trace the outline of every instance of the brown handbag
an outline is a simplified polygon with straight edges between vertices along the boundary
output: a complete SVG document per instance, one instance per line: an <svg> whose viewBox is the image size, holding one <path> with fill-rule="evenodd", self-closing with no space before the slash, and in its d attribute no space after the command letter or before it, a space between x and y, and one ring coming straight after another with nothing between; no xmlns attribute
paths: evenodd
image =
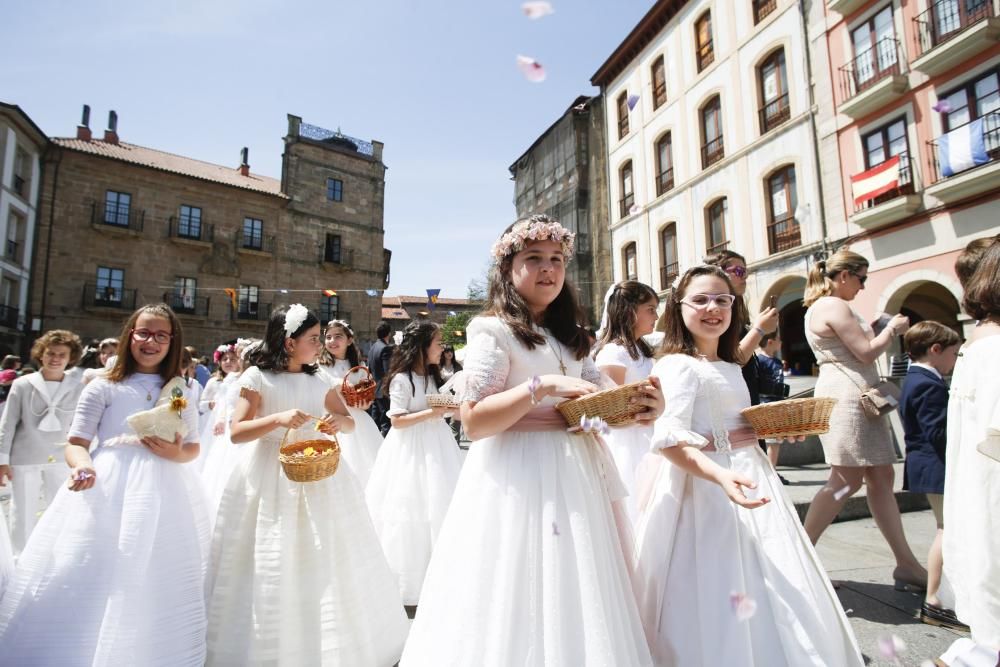
<svg viewBox="0 0 1000 667"><path fill-rule="evenodd" d="M862 410L869 418L875 418L887 415L898 408L901 391L894 383L884 380L873 386L861 385L845 370L841 364L824 352L824 356L861 390L860 401Z"/></svg>

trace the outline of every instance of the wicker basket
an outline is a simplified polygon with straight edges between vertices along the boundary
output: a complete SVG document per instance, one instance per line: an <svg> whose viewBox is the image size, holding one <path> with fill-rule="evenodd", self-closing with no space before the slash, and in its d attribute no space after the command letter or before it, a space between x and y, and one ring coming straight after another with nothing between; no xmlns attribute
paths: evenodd
<svg viewBox="0 0 1000 667"><path fill-rule="evenodd" d="M556 407L570 427L579 425L581 418L585 416L589 418L599 417L610 426L632 423L634 415L638 414L646 409L645 405L629 403L631 398L641 393L640 388L647 382L643 381L624 385L613 389L602 391L559 403Z"/></svg>
<svg viewBox="0 0 1000 667"><path fill-rule="evenodd" d="M356 366L351 368L345 376L342 382L342 396L347 406L352 407L356 407L374 401L376 390L376 383L369 369L364 366ZM350 383L348 378L356 371L363 371L367 374L366 378L353 385Z"/></svg>
<svg viewBox="0 0 1000 667"><path fill-rule="evenodd" d="M426 399L429 407L434 408L438 407L443 408L447 408L460 409L461 403L458 397L452 394L427 394Z"/></svg>
<svg viewBox="0 0 1000 667"><path fill-rule="evenodd" d="M279 460L287 478L295 482L309 482L318 481L331 476L337 471L340 460L340 444L334 436L291 442L287 442L288 435L294 429L288 429L282 439L279 450ZM310 447L318 453L308 456L301 452Z"/></svg>
<svg viewBox="0 0 1000 667"><path fill-rule="evenodd" d="M747 408L742 411L759 438L770 439L823 434L829 432L829 419L837 398L803 398L778 401Z"/></svg>

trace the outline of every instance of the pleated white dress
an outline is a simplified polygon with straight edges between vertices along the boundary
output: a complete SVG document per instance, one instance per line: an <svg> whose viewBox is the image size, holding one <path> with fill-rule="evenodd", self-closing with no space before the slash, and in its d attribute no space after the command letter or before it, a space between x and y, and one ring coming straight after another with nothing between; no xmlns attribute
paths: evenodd
<svg viewBox="0 0 1000 667"><path fill-rule="evenodd" d="M223 381L217 392L214 409L204 417L203 431L201 476L208 500L210 515L213 523L224 491L229 478L238 465L241 457L246 456L250 448L245 444L234 444L231 440L231 421L233 409L240 396L239 373L230 373ZM215 428L220 422L223 426L222 433L215 435Z"/></svg>
<svg viewBox="0 0 1000 667"><path fill-rule="evenodd" d="M136 373L118 384L100 376L84 387L69 435L102 442L93 455L97 485L83 492L73 492L64 486L41 518L20 557L16 574L0 604L0 662L21 667L32 665L128 665L199 666L204 664L206 624L204 582L209 545L209 526L200 482L192 466L170 462L151 453L138 439L125 420L128 415L153 407L163 383L159 375ZM196 404L191 395L183 415L191 441L198 437Z"/></svg>
<svg viewBox="0 0 1000 667"><path fill-rule="evenodd" d="M573 435L561 430L504 433L472 443L428 570L420 604L401 663L402 667L510 667L642 666L651 664L611 503L623 491L608 450L593 435ZM597 381L599 375L591 359L575 360L572 353L552 338L530 351L513 336L508 327L494 317L478 317L471 322L465 367L467 378L465 399L477 401L530 380L532 376L560 372L560 358L567 368L566 375Z"/></svg>
<svg viewBox="0 0 1000 667"><path fill-rule="evenodd" d="M392 427L387 435L376 460L366 491L367 503L387 559L398 580L403 603L407 605L418 604L427 567L456 485L461 467L461 454L450 429L443 418L434 418L406 427ZM387 413L390 417L427 409L426 394L437 392L433 379L416 375L405 374L396 374L389 385L390 407Z"/></svg>
<svg viewBox="0 0 1000 667"><path fill-rule="evenodd" d="M208 586L209 596L208 665L303 665L387 667L398 661L406 637L407 621L394 579L383 554L364 503L362 490L349 466L343 466L332 476L316 482L301 483L288 481L278 459L278 448L285 429L277 429L255 442L240 445L248 450L227 482L216 519ZM244 371L237 384L260 395L258 417L297 408L314 415L323 415L329 384L320 374L271 372L252 367ZM319 437L315 430L299 439Z"/></svg>
<svg viewBox="0 0 1000 667"><path fill-rule="evenodd" d="M8 530L6 521L0 515L0 599L2 599L5 590L14 573L15 565L13 550L11 541Z"/></svg>
<svg viewBox="0 0 1000 667"><path fill-rule="evenodd" d="M645 629L657 666L721 665L745 667L860 666L864 664L844 611L777 475L752 436L744 440L749 446L731 448L730 433L749 426L739 411L751 403L739 366L726 362L711 362L680 354L666 356L656 363L652 372L661 380L667 408L655 424L651 447L654 451L687 443L704 449L712 437L716 451L704 451L709 458L756 481L758 495L772 498L770 503L752 511L733 504L717 484L689 475L658 454L650 454L640 472L640 514L636 529L636 591ZM730 601L733 593L743 594L757 603L756 614L744 621L737 616Z"/></svg>
<svg viewBox="0 0 1000 667"><path fill-rule="evenodd" d="M649 446L652 429L652 425L636 425L624 427L613 428L609 434L604 438L610 449L622 480L629 495L625 502L628 515L634 526L637 516L636 483L636 473L643 458L649 451ZM633 359L625 347L616 343L608 343L601 348L595 358L595 363L599 369L611 366L625 369L624 385L648 379L653 366L653 359L640 355L639 359Z"/></svg>
<svg viewBox="0 0 1000 667"><path fill-rule="evenodd" d="M366 487L383 440L380 430L371 417L366 411L348 406L348 410L355 422L355 429L353 433L343 435L339 437L343 459L351 466L362 487ZM320 366L320 372L327 376L328 381L342 399L342 384L351 367L350 362L345 359L336 361L332 366Z"/></svg>

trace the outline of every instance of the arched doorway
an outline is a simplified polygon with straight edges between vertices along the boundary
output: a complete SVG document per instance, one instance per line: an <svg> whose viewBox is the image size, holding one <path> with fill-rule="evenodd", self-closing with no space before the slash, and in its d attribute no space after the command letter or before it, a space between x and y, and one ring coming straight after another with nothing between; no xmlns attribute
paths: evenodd
<svg viewBox="0 0 1000 667"><path fill-rule="evenodd" d="M805 277L793 275L783 277L765 291L760 303L762 307L770 303L771 298L775 297L775 305L779 311L779 335L782 341L781 356L793 373L800 375L811 375L815 362L815 358L805 338L804 323L805 308L802 304L806 282Z"/></svg>
<svg viewBox="0 0 1000 667"><path fill-rule="evenodd" d="M949 290L939 283L931 281L925 281L906 287L913 287L899 305L899 312L909 317L911 325L920 321L931 320L939 322L961 334L962 328L959 322L960 306L957 300Z"/></svg>

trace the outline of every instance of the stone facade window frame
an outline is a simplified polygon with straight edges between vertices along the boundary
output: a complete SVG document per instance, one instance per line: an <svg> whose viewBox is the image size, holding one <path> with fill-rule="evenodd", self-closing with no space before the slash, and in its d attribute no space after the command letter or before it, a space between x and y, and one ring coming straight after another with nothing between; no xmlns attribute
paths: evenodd
<svg viewBox="0 0 1000 667"><path fill-rule="evenodd" d="M242 247L247 249L258 250L263 250L263 220L245 215L243 222L242 241Z"/></svg>
<svg viewBox="0 0 1000 667"><path fill-rule="evenodd" d="M238 305L237 312L238 316L254 318L257 316L259 308L259 300L260 288L256 285L243 285L241 284L238 289Z"/></svg>
<svg viewBox="0 0 1000 667"><path fill-rule="evenodd" d="M202 208L186 204L182 204L179 208L178 223L177 233L179 237L190 239L200 240L202 235Z"/></svg>
<svg viewBox="0 0 1000 667"><path fill-rule="evenodd" d="M327 233L324 250L324 261L329 263L342 264L344 259L343 246L343 237L339 234Z"/></svg>
<svg viewBox="0 0 1000 667"><path fill-rule="evenodd" d="M618 138L622 139L627 136L630 130L629 121L628 94L627 89L619 95L616 102L618 129Z"/></svg>
<svg viewBox="0 0 1000 667"><path fill-rule="evenodd" d="M699 16L694 25L695 39L697 72L701 72L714 62L714 50L712 30L711 11L707 10Z"/></svg>
<svg viewBox="0 0 1000 667"><path fill-rule="evenodd" d="M638 280L637 253L637 244L633 241L626 244L622 250L622 258L623 280Z"/></svg>
<svg viewBox="0 0 1000 667"><path fill-rule="evenodd" d="M651 77L653 93L653 109L655 110L667 102L666 78L665 69L665 59L661 53L654 61L651 66Z"/></svg>
<svg viewBox="0 0 1000 667"><path fill-rule="evenodd" d="M123 227L129 227L132 194L130 193L113 190L106 190L105 197L104 215L102 219L105 224Z"/></svg>
<svg viewBox="0 0 1000 667"><path fill-rule="evenodd" d="M323 295L320 305L320 320L323 325L332 321L340 318L340 307L338 295Z"/></svg>
<svg viewBox="0 0 1000 667"><path fill-rule="evenodd" d="M125 273L125 269L114 267L98 266L95 275L96 279L95 304L100 305L104 303L117 305L121 303L124 295Z"/></svg>
<svg viewBox="0 0 1000 667"><path fill-rule="evenodd" d="M712 255L727 249L729 242L726 227L726 219L728 215L728 198L724 196L712 201L705 209L705 223L707 255Z"/></svg>
<svg viewBox="0 0 1000 667"><path fill-rule="evenodd" d="M343 201L343 181L329 176L326 181L327 191L327 197L328 201L341 202Z"/></svg>

